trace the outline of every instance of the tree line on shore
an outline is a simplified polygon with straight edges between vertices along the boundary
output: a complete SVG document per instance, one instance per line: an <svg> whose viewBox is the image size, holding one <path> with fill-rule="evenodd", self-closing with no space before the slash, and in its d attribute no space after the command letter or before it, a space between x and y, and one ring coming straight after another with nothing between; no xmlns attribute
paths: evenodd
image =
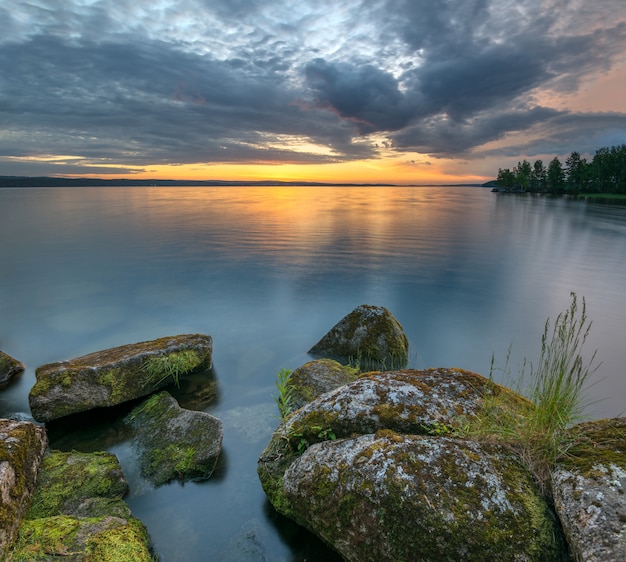
<svg viewBox="0 0 626 562"><path fill-rule="evenodd" d="M554 157L546 167L542 160L536 160L533 165L525 159L512 169L499 169L496 184L500 188L518 191L543 192L557 194L570 193L574 194L583 193L626 193L626 143L619 146L604 147L597 150L590 162L577 152L572 152L563 165L558 157Z"/></svg>

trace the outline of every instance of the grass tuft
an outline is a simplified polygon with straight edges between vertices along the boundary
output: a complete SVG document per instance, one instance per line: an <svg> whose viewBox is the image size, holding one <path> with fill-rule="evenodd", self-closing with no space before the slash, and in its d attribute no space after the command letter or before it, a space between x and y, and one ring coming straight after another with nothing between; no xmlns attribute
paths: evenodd
<svg viewBox="0 0 626 562"><path fill-rule="evenodd" d="M279 393L275 400L279 410L281 419L285 419L292 411L293 408L291 403L292 397L293 387L290 381L292 373L292 371L284 368L277 372L276 386Z"/></svg>
<svg viewBox="0 0 626 562"><path fill-rule="evenodd" d="M513 389L528 398L528 402L519 404L513 409L505 402L502 394L485 396L482 412L470 424L470 433L494 437L498 440L509 444L519 452L534 474L542 489L546 492L550 470L559 459L563 458L574 443L575 437L569 429L574 424L583 420L586 406L585 391L590 378L600 365L595 363L596 355L595 350L588 363L583 360L582 351L591 327L584 298L579 309L576 293L571 293L572 301L568 310L559 314L552 327L549 318L545 324L541 344L541 350L536 368L531 362L527 377L525 361ZM505 375L510 376L509 370L505 368Z"/></svg>

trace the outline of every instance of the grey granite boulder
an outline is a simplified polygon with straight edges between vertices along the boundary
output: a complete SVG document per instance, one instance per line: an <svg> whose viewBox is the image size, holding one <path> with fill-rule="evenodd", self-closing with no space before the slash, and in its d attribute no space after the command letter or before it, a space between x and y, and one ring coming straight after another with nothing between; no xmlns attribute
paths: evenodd
<svg viewBox="0 0 626 562"><path fill-rule="evenodd" d="M400 368L406 366L408 359L408 340L400 324L386 308L368 305L360 305L343 318L308 351L315 357L325 357L335 359L341 362L351 362L358 365L364 370L372 368Z"/></svg>
<svg viewBox="0 0 626 562"><path fill-rule="evenodd" d="M4 560L7 549L13 542L21 522L29 507L31 498L36 486L37 475L48 441L45 429L28 422L0 419L0 559Z"/></svg>
<svg viewBox="0 0 626 562"><path fill-rule="evenodd" d="M117 459L113 454L104 452L88 453L54 451L46 455L40 467L37 488L33 496L32 505L21 526L18 538L7 560L51 560L64 559L78 561L98 560L104 562L148 562L154 560L147 531L142 523L131 514L130 510L122 498L127 490L127 484Z"/></svg>
<svg viewBox="0 0 626 562"><path fill-rule="evenodd" d="M167 385L178 382L180 378L201 369L209 369L212 364L212 337L205 335L193 334L168 337L107 349L70 360L44 365L36 369L36 382L30 392L29 401L34 420L45 422L92 409L112 406L150 394Z"/></svg>
<svg viewBox="0 0 626 562"><path fill-rule="evenodd" d="M175 479L183 481L193 479L205 479L210 477L215 467L221 451L223 436L223 426L221 420L207 413L183 409L169 393L162 391L143 402L131 411L125 419L134 431L134 442L143 476L152 483L157 486Z"/></svg>
<svg viewBox="0 0 626 562"><path fill-rule="evenodd" d="M24 371L25 367L23 363L10 356L2 351L0 351L0 385L6 383L14 376Z"/></svg>
<svg viewBox="0 0 626 562"><path fill-rule="evenodd" d="M292 390L290 397L290 405L292 409L296 410L323 394L357 379L359 369L344 365L332 359L318 359L306 363L292 372L289 379L289 384Z"/></svg>
<svg viewBox="0 0 626 562"><path fill-rule="evenodd" d="M258 460L258 474L265 493L276 510L320 536L348 560L362 561L433 560L560 560L559 534L554 516L535 484L533 476L520 459L504 446L459 438L462 423L480 410L485 394L496 395L514 408L524 399L477 374L456 369L431 369L422 371L408 370L364 374L356 380L320 396L283 420Z"/></svg>
<svg viewBox="0 0 626 562"><path fill-rule="evenodd" d="M626 561L626 418L616 418L584 423L571 429L576 442L552 473L552 487L555 506L569 543L574 559L578 562Z"/></svg>

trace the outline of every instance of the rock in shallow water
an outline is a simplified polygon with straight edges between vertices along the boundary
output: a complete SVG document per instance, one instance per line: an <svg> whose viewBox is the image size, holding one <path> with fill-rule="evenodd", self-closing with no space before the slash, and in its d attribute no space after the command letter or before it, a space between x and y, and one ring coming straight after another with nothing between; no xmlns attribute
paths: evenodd
<svg viewBox="0 0 626 562"><path fill-rule="evenodd" d="M36 371L37 380L29 395L30 408L35 419L44 422L96 408L109 407L150 394L164 386L177 382L179 378L201 369L209 369L212 364L212 337L205 335L193 334L168 337L108 349L66 361L39 366Z"/></svg>

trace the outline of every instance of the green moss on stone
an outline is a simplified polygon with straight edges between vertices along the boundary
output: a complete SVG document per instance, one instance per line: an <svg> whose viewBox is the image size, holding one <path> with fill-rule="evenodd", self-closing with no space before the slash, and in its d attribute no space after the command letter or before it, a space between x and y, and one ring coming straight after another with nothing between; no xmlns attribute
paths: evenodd
<svg viewBox="0 0 626 562"><path fill-rule="evenodd" d="M45 457L40 468L37 487L27 518L32 519L70 513L86 499L99 497L104 498L122 498L127 490L127 485L115 454L104 452L87 453L54 451Z"/></svg>

